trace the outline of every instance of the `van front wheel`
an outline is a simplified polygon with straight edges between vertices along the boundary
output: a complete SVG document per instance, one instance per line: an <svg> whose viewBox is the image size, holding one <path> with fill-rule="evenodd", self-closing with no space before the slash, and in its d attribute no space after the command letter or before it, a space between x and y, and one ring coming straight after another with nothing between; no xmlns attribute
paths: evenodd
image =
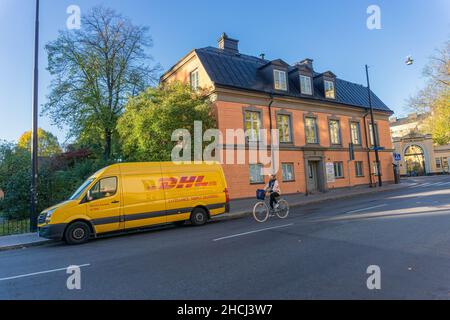
<svg viewBox="0 0 450 320"><path fill-rule="evenodd" d="M208 218L208 214L207 213L204 209L200 208L196 208L191 214L191 218L190 219L192 224L198 226L203 225L207 222Z"/></svg>
<svg viewBox="0 0 450 320"><path fill-rule="evenodd" d="M68 244L73 245L80 244L84 243L88 241L90 236L90 229L88 225L84 222L80 221L73 223L69 225L65 232L64 237L65 242Z"/></svg>

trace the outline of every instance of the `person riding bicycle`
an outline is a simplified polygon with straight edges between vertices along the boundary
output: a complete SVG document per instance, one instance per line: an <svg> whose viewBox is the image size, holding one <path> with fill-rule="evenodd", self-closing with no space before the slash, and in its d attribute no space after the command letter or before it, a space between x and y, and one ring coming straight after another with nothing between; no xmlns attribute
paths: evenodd
<svg viewBox="0 0 450 320"><path fill-rule="evenodd" d="M280 197L281 190L280 190L276 175L272 174L271 176L270 174L270 179L264 190L268 193L270 194L270 206L273 211L274 207L274 203L276 209L278 206L278 202L277 198Z"/></svg>

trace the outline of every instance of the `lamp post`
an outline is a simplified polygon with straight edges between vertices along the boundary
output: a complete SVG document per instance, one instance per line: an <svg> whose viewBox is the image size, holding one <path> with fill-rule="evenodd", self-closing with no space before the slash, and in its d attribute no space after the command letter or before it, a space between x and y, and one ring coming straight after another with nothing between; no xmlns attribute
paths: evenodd
<svg viewBox="0 0 450 320"><path fill-rule="evenodd" d="M370 82L369 80L368 65L365 65L367 82L368 93L368 97L370 112L372 132L373 141L375 154L376 161L376 165L378 177L378 181L380 188L382 185L382 180L380 168L379 154L378 151L378 138L376 134L374 118L373 111L371 96Z"/></svg>
<svg viewBox="0 0 450 320"><path fill-rule="evenodd" d="M37 206L37 195L38 173L38 84L38 80L39 38L39 0L36 0L35 32L34 59L34 68L33 91L32 116L32 130L31 157L32 165L31 190L30 217L30 232L37 232L37 216L36 212Z"/></svg>

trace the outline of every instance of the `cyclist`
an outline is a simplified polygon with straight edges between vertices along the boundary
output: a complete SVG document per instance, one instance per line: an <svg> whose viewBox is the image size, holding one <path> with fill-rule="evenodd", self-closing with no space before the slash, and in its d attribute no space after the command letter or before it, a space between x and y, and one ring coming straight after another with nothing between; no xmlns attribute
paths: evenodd
<svg viewBox="0 0 450 320"><path fill-rule="evenodd" d="M270 179L268 183L265 187L265 191L270 194L270 207L273 211L274 207L274 203L275 204L275 208L278 208L278 203L277 198L280 197L281 190L280 190L276 175L274 174L273 174L269 176Z"/></svg>

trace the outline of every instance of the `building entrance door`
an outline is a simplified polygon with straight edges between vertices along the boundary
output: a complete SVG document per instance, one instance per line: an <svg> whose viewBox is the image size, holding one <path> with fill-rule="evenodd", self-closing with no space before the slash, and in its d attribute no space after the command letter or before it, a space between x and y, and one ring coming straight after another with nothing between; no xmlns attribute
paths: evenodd
<svg viewBox="0 0 450 320"><path fill-rule="evenodd" d="M423 149L419 146L416 145L412 145L405 150L405 154L404 157L406 163L407 169L407 174L410 176L415 176L424 175L426 174L425 167L425 160L424 153Z"/></svg>
<svg viewBox="0 0 450 320"><path fill-rule="evenodd" d="M319 165L319 161L308 161L308 171L307 175L308 179L308 192L317 192L319 189L319 176L318 171Z"/></svg>

